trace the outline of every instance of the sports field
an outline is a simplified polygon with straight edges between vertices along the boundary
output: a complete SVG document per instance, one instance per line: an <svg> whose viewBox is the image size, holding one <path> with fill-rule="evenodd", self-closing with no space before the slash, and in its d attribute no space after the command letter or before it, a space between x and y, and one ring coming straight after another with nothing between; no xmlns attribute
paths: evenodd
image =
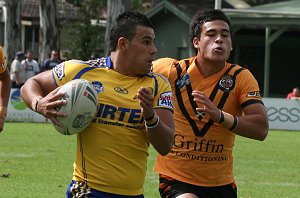
<svg viewBox="0 0 300 198"><path fill-rule="evenodd" d="M56 198L65 197L65 192L71 178L72 172L72 164L75 153L75 148L76 136L64 136L55 131L51 124L21 123L6 123L4 132L0 133L0 198L24 198L28 197L32 198ZM300 194L300 131L270 131L267 139L263 142L255 141L240 137L237 137L235 148L235 173L238 186L238 198L299 198ZM152 170L156 154L151 147L148 162L148 169L145 184L145 198L158 198L158 186L157 175Z"/></svg>

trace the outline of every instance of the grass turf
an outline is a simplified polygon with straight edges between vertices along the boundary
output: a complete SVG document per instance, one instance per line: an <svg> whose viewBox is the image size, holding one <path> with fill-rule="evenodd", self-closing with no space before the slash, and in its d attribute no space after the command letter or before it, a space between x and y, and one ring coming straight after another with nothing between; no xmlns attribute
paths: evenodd
<svg viewBox="0 0 300 198"><path fill-rule="evenodd" d="M75 155L75 148L76 136L64 136L55 131L51 124L28 123L6 123L4 131L0 135L0 198L13 197L45 197L54 198L65 197L65 192L67 187L71 180L72 170L72 165ZM272 198L276 197L287 198L295 198L299 197L300 191L300 170L299 166L300 156L299 148L300 142L300 131L296 132L286 131L270 131L266 140L261 142L240 137L237 137L234 153L235 157L235 172L238 188L238 198ZM156 154L151 146L148 161L148 166L145 184L145 198L159 198L157 174L152 170Z"/></svg>

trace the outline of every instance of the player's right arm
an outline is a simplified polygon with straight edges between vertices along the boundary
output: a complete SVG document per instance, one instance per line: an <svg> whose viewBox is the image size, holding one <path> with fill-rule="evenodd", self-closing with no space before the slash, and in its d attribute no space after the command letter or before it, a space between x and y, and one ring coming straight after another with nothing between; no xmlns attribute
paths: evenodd
<svg viewBox="0 0 300 198"><path fill-rule="evenodd" d="M59 112L54 109L54 107L59 106L66 104L66 100L59 100L65 93L57 93L59 88L57 86L54 80L53 81L52 71L49 70L42 73L38 74L27 80L21 89L21 97L28 107L37 112L41 114L45 117L51 120L54 124L61 125L56 118L58 116L65 116L65 114Z"/></svg>

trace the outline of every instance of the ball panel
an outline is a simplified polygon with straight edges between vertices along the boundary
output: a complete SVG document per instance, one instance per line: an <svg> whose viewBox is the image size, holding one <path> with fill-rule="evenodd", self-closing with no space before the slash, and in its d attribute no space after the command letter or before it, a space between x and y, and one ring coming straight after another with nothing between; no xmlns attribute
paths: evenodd
<svg viewBox="0 0 300 198"><path fill-rule="evenodd" d="M57 131L62 134L67 135L77 134L86 128L94 118L97 108L98 99L98 95L93 85L86 80L82 79L77 79L69 82L62 86L58 92L64 91L65 95L60 100L66 100L67 104L56 109L57 111L66 113L69 115L66 117L58 117L59 121L62 123L63 127L59 127L55 125L54 126Z"/></svg>

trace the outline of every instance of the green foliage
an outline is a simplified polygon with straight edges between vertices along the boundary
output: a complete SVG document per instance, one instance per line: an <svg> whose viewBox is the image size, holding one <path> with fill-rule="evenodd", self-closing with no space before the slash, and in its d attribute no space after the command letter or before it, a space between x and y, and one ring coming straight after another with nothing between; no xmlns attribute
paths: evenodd
<svg viewBox="0 0 300 198"><path fill-rule="evenodd" d="M105 30L103 27L97 26L93 26L88 22L84 23L80 22L78 22L69 26L68 31L68 39L66 42L67 47L69 50L68 54L63 55L69 59L73 59L88 60L88 59L101 56L104 53L101 51L103 48L104 42Z"/></svg>
<svg viewBox="0 0 300 198"><path fill-rule="evenodd" d="M69 24L65 24L65 28L67 29L67 39L65 42L67 47L65 48L69 49L68 53L63 55L69 59L75 59L88 60L88 59L101 56L103 54L102 50L104 45L105 33L105 27L101 26L98 24L92 24L91 20L99 21L102 17L102 13L106 8L106 1L102 0L87 0L83 1L69 0L71 1L79 7L80 20Z"/></svg>
<svg viewBox="0 0 300 198"><path fill-rule="evenodd" d="M58 133L51 124L31 123L24 123L6 122L4 131L0 133L0 197L20 197L24 198L35 197L51 198L55 197L65 197L65 193L68 185L71 181L72 173L72 164L75 156L76 136L65 136ZM235 162L235 174L238 187L238 198L268 198L281 197L298 198L300 193L300 172L299 165L300 155L299 151L300 139L300 131L296 132L284 131L270 131L266 140L262 142L248 139L241 137L237 137L234 150ZM145 186L145 198L158 198L158 175L153 172L153 167L156 157L156 153L152 147L150 148Z"/></svg>
<svg viewBox="0 0 300 198"><path fill-rule="evenodd" d="M104 17L106 12L107 0L86 0L82 1L74 0L68 0L68 2L73 4L79 7L80 20L73 22L68 22L63 25L67 32L66 36L67 40L64 43L66 49L69 51L63 55L68 59L77 59L86 60L97 57L100 57L104 55L105 27L98 24L94 25L91 24L91 20L97 21L101 20L105 20ZM143 12L150 8L144 5L149 5L150 0L131 0L131 10L138 10Z"/></svg>

